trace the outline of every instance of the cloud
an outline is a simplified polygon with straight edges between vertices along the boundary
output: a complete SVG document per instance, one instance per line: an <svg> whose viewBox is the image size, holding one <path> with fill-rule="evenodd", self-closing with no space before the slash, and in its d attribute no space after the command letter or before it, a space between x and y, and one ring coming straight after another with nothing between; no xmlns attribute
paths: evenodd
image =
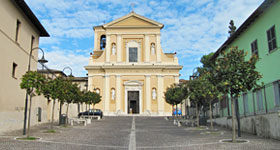
<svg viewBox="0 0 280 150"><path fill-rule="evenodd" d="M48 61L48 63L46 65L49 67L47 68L54 69L63 70L63 68L68 67L70 67L74 76L86 76L87 71L83 67L88 65L89 56L81 55L74 53L69 50L58 50L55 48L52 49L56 49L56 50L48 52L45 53L45 57ZM65 72L67 75L71 72L64 70L67 72ZM88 50L84 50L82 51L86 51Z"/></svg>
<svg viewBox="0 0 280 150"><path fill-rule="evenodd" d="M132 9L131 2L135 3L134 11L139 14L164 24L165 26L161 31L161 42L164 52L177 52L179 59L180 65L185 66L181 72L181 78L188 78L194 68L200 65L199 59L204 55L217 50L228 37L228 24L232 18L238 28L260 4L264 0L236 0L232 1L226 0L179 0L175 1L163 0L125 0L127 1L119 0L84 1L78 0L25 0L38 17L51 36L50 38L42 38L39 45L53 50L46 53L50 56L50 67L57 67L59 70L68 65L72 67L76 75L84 75L85 73L83 66L87 65L89 51L90 53L93 48L94 33L91 27L103 24L103 20L107 23L113 20L128 14ZM87 44L84 42L92 42Z"/></svg>

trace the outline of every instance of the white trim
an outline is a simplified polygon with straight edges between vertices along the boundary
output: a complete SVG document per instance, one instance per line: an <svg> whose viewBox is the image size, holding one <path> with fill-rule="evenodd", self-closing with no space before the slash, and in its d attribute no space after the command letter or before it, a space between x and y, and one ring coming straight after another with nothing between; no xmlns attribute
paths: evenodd
<svg viewBox="0 0 280 150"><path fill-rule="evenodd" d="M125 114L128 114L127 108L128 106L128 101L127 103L128 99L127 97L128 95L128 91L139 91L139 114L143 114L143 105L142 90L143 83L139 81L135 81L136 80L132 81L127 81L124 83L125 89Z"/></svg>
<svg viewBox="0 0 280 150"><path fill-rule="evenodd" d="M141 56L142 58L141 53L142 52L141 45L141 41L138 41L138 42L134 40L124 42L127 44L125 44L126 52L126 63L135 64L139 64L137 63L141 62ZM137 55L138 59L137 57L137 62L129 62L129 48L132 47L130 48L135 47L137 48Z"/></svg>

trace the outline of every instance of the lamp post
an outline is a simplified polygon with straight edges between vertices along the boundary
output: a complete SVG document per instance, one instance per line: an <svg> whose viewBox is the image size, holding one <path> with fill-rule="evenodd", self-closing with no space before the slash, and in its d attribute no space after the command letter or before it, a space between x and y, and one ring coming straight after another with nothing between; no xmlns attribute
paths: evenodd
<svg viewBox="0 0 280 150"><path fill-rule="evenodd" d="M62 102L60 102L60 106L59 115L59 125L63 124L62 123ZM71 71L69 76L68 74L68 77L73 77L72 73L72 69L69 67L64 67L62 71L64 73L65 70L68 69Z"/></svg>
<svg viewBox="0 0 280 150"><path fill-rule="evenodd" d="M69 73L71 74L67 76L72 77L73 77L72 72L72 69L69 67L64 67L62 71L63 72L67 69L69 69L71 72Z"/></svg>
<svg viewBox="0 0 280 150"><path fill-rule="evenodd" d="M33 48L32 48L29 55L28 70L27 70L29 73L31 66L31 59L33 50L40 50L42 53L42 58L38 60L39 63L44 64L48 62L44 57L44 52L41 48L37 47ZM26 91L25 107L24 112L24 122L23 131L23 135L27 134L26 133L26 127L27 115L28 99L28 92Z"/></svg>

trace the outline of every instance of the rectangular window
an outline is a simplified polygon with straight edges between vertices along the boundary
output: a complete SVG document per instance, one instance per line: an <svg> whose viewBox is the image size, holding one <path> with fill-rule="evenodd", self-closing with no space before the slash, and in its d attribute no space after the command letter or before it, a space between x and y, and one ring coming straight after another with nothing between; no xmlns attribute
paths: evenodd
<svg viewBox="0 0 280 150"><path fill-rule="evenodd" d="M268 31L267 29L267 36L268 44L269 52L277 48L276 37L275 30L275 26L271 27Z"/></svg>
<svg viewBox="0 0 280 150"><path fill-rule="evenodd" d="M138 53L137 52L137 48L135 47L133 48L129 48L129 62L137 62Z"/></svg>
<svg viewBox="0 0 280 150"><path fill-rule="evenodd" d="M21 23L19 20L17 20L16 29L15 41L18 42L19 38L19 35Z"/></svg>
<svg viewBox="0 0 280 150"><path fill-rule="evenodd" d="M16 78L16 72L17 64L15 63L13 63L12 70L12 77L15 78Z"/></svg>
<svg viewBox="0 0 280 150"><path fill-rule="evenodd" d="M257 40L256 40L251 43L251 47L252 55L254 55L258 56L258 51Z"/></svg>
<svg viewBox="0 0 280 150"><path fill-rule="evenodd" d="M275 106L280 106L280 81L277 81L273 83L274 88L274 92Z"/></svg>
<svg viewBox="0 0 280 150"><path fill-rule="evenodd" d="M263 106L263 99L262 90L258 90L256 93L257 106L258 110L259 111L264 109Z"/></svg>
<svg viewBox="0 0 280 150"><path fill-rule="evenodd" d="M246 92L244 95L243 93L243 98L244 108L244 112L245 114L249 113L249 109L248 100L248 95Z"/></svg>

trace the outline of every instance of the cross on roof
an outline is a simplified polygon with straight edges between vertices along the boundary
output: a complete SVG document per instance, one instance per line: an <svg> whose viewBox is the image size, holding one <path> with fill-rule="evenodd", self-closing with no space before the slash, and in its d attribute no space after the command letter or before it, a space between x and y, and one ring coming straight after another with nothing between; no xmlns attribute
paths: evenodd
<svg viewBox="0 0 280 150"><path fill-rule="evenodd" d="M131 3L132 11L133 12L134 12L134 8L135 4L134 2Z"/></svg>

